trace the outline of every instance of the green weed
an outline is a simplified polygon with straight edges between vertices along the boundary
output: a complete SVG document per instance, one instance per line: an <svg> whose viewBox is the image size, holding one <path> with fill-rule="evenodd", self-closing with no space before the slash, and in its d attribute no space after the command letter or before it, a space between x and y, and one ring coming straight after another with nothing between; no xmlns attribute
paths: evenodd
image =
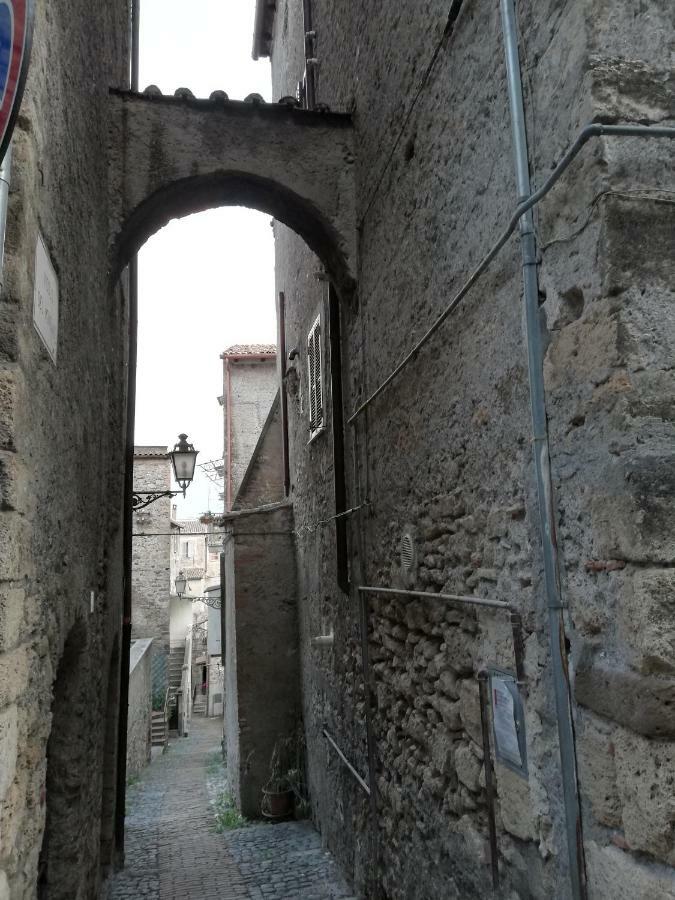
<svg viewBox="0 0 675 900"><path fill-rule="evenodd" d="M231 796L225 791L219 795L214 804L216 823L215 829L217 833L222 833L227 830L243 828L249 825L249 822L235 809Z"/></svg>

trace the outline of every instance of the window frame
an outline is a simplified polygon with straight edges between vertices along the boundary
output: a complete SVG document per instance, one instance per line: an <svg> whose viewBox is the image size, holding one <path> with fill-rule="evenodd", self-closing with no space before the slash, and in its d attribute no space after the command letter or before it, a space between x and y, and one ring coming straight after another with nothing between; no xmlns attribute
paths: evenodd
<svg viewBox="0 0 675 900"><path fill-rule="evenodd" d="M323 318L320 310L311 324L306 339L308 391L309 444L325 431L326 425L326 396L324 371ZM315 410L320 416L315 414Z"/></svg>

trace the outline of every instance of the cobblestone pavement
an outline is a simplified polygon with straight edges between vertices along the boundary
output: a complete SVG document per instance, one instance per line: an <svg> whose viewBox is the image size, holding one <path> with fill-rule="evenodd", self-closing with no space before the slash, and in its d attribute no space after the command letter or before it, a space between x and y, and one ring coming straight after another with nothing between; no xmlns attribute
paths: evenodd
<svg viewBox="0 0 675 900"><path fill-rule="evenodd" d="M257 824L218 833L212 801L226 786L219 760L221 720L193 718L189 738L173 741L167 753L156 758L142 774L140 781L128 789L126 831L126 868L113 878L107 893L108 900L339 900L354 900L331 855L322 849L319 836L309 823Z"/></svg>

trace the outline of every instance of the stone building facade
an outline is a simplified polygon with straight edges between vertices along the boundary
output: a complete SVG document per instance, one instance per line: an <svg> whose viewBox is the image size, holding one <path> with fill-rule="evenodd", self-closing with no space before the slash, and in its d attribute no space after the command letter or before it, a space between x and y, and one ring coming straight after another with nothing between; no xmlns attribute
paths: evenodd
<svg viewBox="0 0 675 900"><path fill-rule="evenodd" d="M134 532L132 558L132 603L133 609L132 638L153 639L153 653L155 673L167 667L162 664L162 658L168 654L170 646L170 622L172 502L168 496L157 500L147 506L134 512ZM136 446L134 456L134 490L143 492L168 491L171 487L171 463L166 446Z"/></svg>
<svg viewBox="0 0 675 900"><path fill-rule="evenodd" d="M129 86L130 9L127 2L69 2L56 4L38 0L26 89L14 133L0 311L0 843L0 897L21 900L36 897L36 885L51 898L86 900L97 895L98 883L112 861L117 747L117 700L120 683L122 608L123 483L129 298L125 278L114 287L110 283L107 102L109 85ZM40 234L59 283L58 341L54 363L33 325L34 273Z"/></svg>
<svg viewBox="0 0 675 900"><path fill-rule="evenodd" d="M456 310L362 414L351 417L435 321L503 231L517 205L500 5L460 2L342 4L313 0L311 30L305 27L301 0L259 1L253 54L271 56L274 100L294 94L310 72L318 104L353 113L358 244L357 292L338 305L326 282L321 262L286 225L275 223L277 291L285 297L285 345L300 352L284 362L299 584L302 691L313 814L326 839L350 872L361 897L486 897L491 889L489 813L477 674L488 667L517 671L510 619L505 610L409 596L359 594L360 584L508 602L523 617L524 699L528 776L494 763L497 863L504 897L675 897L672 801L675 768L672 468L672 259L672 141L624 137L592 138L536 210L539 308L563 606L563 634L554 633L569 668L569 699L574 735L572 785L576 775L581 815L576 858L565 828L577 798L564 796L533 452L528 364L523 321L521 266L517 236L507 243ZM664 3L578 2L517 3L531 178L538 188L587 122L672 124L671 8ZM311 440L308 404L308 338L318 316L322 324L325 428ZM370 787L370 798L333 751L326 730ZM332 645L314 645L313 636L333 631ZM330 518L350 508L347 527Z"/></svg>
<svg viewBox="0 0 675 900"><path fill-rule="evenodd" d="M541 331L563 610L546 609L542 544L553 519L540 526L533 466L547 435L531 431L518 241L508 240L450 316L416 352L409 354L506 228L516 204L501 16L497 4L459 0L365 4L259 0L254 52L272 54L274 101L294 95L300 81L314 88L321 110L301 112L288 103L261 104L129 92L130 4L37 1L32 64L15 133L0 324L0 898L95 898L116 846L113 822L123 808L123 779L116 787L118 707L131 616L123 608L125 423L134 315L124 267L145 238L172 217L227 203L242 203L276 216L277 291L285 297L283 378L290 465L289 501L278 510L278 540L297 553L297 588L298 658L313 816L364 897L485 897L491 892L490 859L497 865L505 897L673 898L673 570L672 237L671 142L594 132L535 211L537 309L529 308L528 335ZM538 188L586 123L672 125L672 8L668 0L545 0L517 6L531 176ZM474 607L438 598L442 594L506 603L521 616L527 779L495 763L494 855L477 676L488 666L516 671L512 627L503 607ZM58 351L54 363L32 325L34 263L40 234L60 287ZM551 648L563 656L570 677L562 692L574 730L570 790L564 791ZM419 592L423 596L363 594L367 585ZM357 411L405 357L407 364L363 411ZM252 582L241 599L255 618L259 587ZM566 826L578 801L582 814L571 842ZM318 373L322 373L321 428L316 425ZM294 630L289 602L284 635Z"/></svg>
<svg viewBox="0 0 675 900"><path fill-rule="evenodd" d="M221 356L223 363L223 392L222 401L224 417L224 448L225 510L231 510L278 388L276 365L276 346L264 344L231 345Z"/></svg>

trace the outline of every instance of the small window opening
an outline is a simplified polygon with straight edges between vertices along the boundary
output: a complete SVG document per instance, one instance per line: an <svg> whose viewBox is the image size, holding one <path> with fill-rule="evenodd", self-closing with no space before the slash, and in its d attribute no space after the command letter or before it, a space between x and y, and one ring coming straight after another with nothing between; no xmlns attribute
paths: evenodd
<svg viewBox="0 0 675 900"><path fill-rule="evenodd" d="M321 338L321 316L319 315L314 322L307 337L307 346L309 397L310 439L318 434L324 427L324 404L322 351Z"/></svg>

